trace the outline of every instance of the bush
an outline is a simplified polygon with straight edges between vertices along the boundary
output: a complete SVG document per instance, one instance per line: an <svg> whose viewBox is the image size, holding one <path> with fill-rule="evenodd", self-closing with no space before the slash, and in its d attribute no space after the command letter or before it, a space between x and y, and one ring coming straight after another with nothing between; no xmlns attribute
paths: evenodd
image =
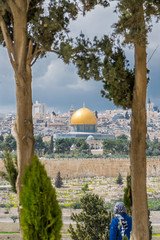
<svg viewBox="0 0 160 240"><path fill-rule="evenodd" d="M117 184L122 185L123 183L123 179L120 173L119 174L119 175L116 181Z"/></svg>
<svg viewBox="0 0 160 240"><path fill-rule="evenodd" d="M71 237L73 240L77 240L92 239L97 240L108 239L109 231L109 227L111 220L111 213L107 211L107 210L104 206L104 202L102 198L101 198L96 194L87 194L80 199L82 211L78 214L74 214L74 212L71 216L71 219L76 222L76 228L74 229L70 223L69 230L70 234L71 232Z"/></svg>
<svg viewBox="0 0 160 240"><path fill-rule="evenodd" d="M18 216L14 215L12 217L11 215L11 219L13 220L14 224L18 218Z"/></svg>
<svg viewBox="0 0 160 240"><path fill-rule="evenodd" d="M85 184L83 188L82 186L82 191L85 192L89 190L88 185L89 184Z"/></svg>
<svg viewBox="0 0 160 240"><path fill-rule="evenodd" d="M160 211L160 199L154 198L150 198L152 199L148 199L148 207L150 211Z"/></svg>
<svg viewBox="0 0 160 240"><path fill-rule="evenodd" d="M21 227L23 231L24 236L23 236L25 240L32 240L30 239L39 240L49 240L54 239L59 240L61 236L60 235L60 230L62 226L62 222L61 218L62 218L61 210L59 206L56 198L56 194L55 190L52 186L50 178L48 177L43 165L42 165L37 157L38 156L34 156L32 162L29 167L26 168L22 177L22 190L20 196L20 200L22 208L21 213L20 221Z"/></svg>
<svg viewBox="0 0 160 240"><path fill-rule="evenodd" d="M55 182L55 187L57 188L61 188L63 186L63 182L59 171L57 174L57 176Z"/></svg>
<svg viewBox="0 0 160 240"><path fill-rule="evenodd" d="M10 153L8 149L5 149L4 153L4 157L3 160L6 171L7 172L0 171L0 176L10 183L12 191L16 193L17 193L16 188L16 182L18 174L17 165L17 156L16 156L13 158Z"/></svg>
<svg viewBox="0 0 160 240"><path fill-rule="evenodd" d="M81 209L81 203L78 201L75 202L70 205L70 208L77 209Z"/></svg>

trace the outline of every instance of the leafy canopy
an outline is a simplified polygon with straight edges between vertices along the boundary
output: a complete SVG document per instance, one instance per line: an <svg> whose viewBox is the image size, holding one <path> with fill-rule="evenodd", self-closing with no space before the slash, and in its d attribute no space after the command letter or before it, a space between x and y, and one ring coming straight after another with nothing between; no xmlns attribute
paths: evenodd
<svg viewBox="0 0 160 240"><path fill-rule="evenodd" d="M42 57L48 52L52 52L56 53L60 57L62 57L67 64L72 54L72 49L71 45L73 40L69 35L69 25L70 21L76 20L79 12L83 14L93 8L97 4L108 6L108 2L105 0L82 0L78 1L74 0L34 0L30 1L24 0L20 2L12 0L0 0L0 19L5 26L5 30L10 38L14 48L14 33L16 29L16 26L14 26L14 18L17 18L13 9L20 11L24 11L25 15L27 12L27 31L28 49L29 47L29 43L32 43L32 54L31 65L33 65L36 61L39 56ZM6 43L4 40L4 31L2 35L2 29L0 29L0 44L6 47ZM13 56L15 51L12 51ZM23 9L20 7L23 6Z"/></svg>
<svg viewBox="0 0 160 240"><path fill-rule="evenodd" d="M147 43L147 34L152 28L152 23L153 15L157 20L157 22L160 18L160 1L158 0L122 0L118 2L117 7L117 13L119 13L119 21L114 26L116 29L116 33L120 34L125 37L124 38L124 43L133 43L137 42L139 45L143 45Z"/></svg>

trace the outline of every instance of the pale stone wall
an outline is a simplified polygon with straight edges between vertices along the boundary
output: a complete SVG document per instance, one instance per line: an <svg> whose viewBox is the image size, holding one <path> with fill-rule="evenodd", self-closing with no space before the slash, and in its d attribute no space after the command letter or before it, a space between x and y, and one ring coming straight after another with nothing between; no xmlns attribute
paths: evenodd
<svg viewBox="0 0 160 240"><path fill-rule="evenodd" d="M122 176L127 176L130 172L130 163L129 159L103 159L98 158L86 159L48 159L42 158L41 161L44 164L48 174L50 177L55 178L57 174L58 171L60 171L63 178L70 178L85 177L100 176L113 177L117 177L120 172ZM160 159L148 159L147 162L147 175L150 176L160 176Z"/></svg>
<svg viewBox="0 0 160 240"><path fill-rule="evenodd" d="M44 164L48 174L51 178L55 178L59 170L61 173L62 178L72 178L87 177L100 176L113 177L117 177L119 173L123 176L127 176L129 174L130 170L130 163L129 159L117 159L113 158L112 160L111 158L105 159L101 158L81 159L72 158L66 159L68 158L60 159L51 159L41 158L41 162ZM147 176L160 176L160 159L148 159L147 162ZM4 171L4 167L2 159L0 159L0 169Z"/></svg>

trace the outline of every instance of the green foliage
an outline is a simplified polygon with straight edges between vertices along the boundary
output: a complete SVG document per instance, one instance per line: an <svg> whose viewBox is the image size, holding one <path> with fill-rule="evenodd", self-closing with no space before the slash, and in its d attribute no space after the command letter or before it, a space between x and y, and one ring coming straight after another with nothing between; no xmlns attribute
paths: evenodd
<svg viewBox="0 0 160 240"><path fill-rule="evenodd" d="M104 206L104 202L102 198L95 194L86 194L80 199L82 211L78 214L73 213L70 218L76 222L76 228L74 229L70 223L69 230L70 234L71 232L71 238L75 240L82 240L86 239L91 240L100 240L105 239L108 237L109 233L109 227L111 220L111 213L107 211L107 210Z"/></svg>
<svg viewBox="0 0 160 240"><path fill-rule="evenodd" d="M89 184L85 184L83 188L82 186L82 191L85 192L89 190L88 185Z"/></svg>
<svg viewBox="0 0 160 240"><path fill-rule="evenodd" d="M132 103L133 91L135 77L134 70L129 69L129 64L125 56L124 52L120 46L117 47L110 38L105 35L101 40L98 40L96 36L92 44L89 39L85 39L85 37L82 33L78 39L77 37L77 52L79 49L81 50L79 54L77 53L74 59L74 63L75 63L78 69L78 73L80 77L89 80L92 78L97 81L102 81L103 85L103 89L101 92L102 96L108 99L113 101L116 106L122 106L124 109L131 108Z"/></svg>
<svg viewBox="0 0 160 240"><path fill-rule="evenodd" d="M132 215L132 209L131 211L132 203L132 198L131 183L131 177L129 174L127 177L127 186L124 190L124 194L123 201L125 206L127 210L129 215Z"/></svg>
<svg viewBox="0 0 160 240"><path fill-rule="evenodd" d="M43 56L46 50L51 50L52 48L56 51L57 49L57 54L63 55L63 52L66 51L64 47L60 47L60 39L63 43L66 35L69 31L68 27L70 20L75 20L78 13L78 10L76 4L74 4L74 1L72 2L65 0L54 1L52 0L48 1L47 6L45 0L36 1L38 0L33 0L29 2L29 6L27 20L27 24L28 28L27 35L28 41L32 40L34 48L33 50L38 49L44 49L38 53L37 51L37 56ZM8 4L8 0L3 3L3 18L6 24L10 34L12 42L15 35L13 34L14 30L13 17ZM4 45L3 35L0 30L0 42Z"/></svg>
<svg viewBox="0 0 160 240"><path fill-rule="evenodd" d="M18 174L17 165L17 156L12 157L8 149L5 149L4 153L4 157L3 160L6 171L7 172L0 171L0 176L9 182L11 186L12 191L16 193L17 193L16 188L16 182Z"/></svg>
<svg viewBox="0 0 160 240"><path fill-rule="evenodd" d="M20 200L22 208L20 221L24 236L24 240L28 240L32 239L37 240L55 240L53 239L60 240L60 232L62 225L62 219L61 221L62 216L61 211L56 198L56 194L55 190L52 186L50 178L48 177L43 165L42 165L37 157L38 156L34 156L31 165L25 168L24 174L22 178L22 190L20 196Z"/></svg>
<svg viewBox="0 0 160 240"><path fill-rule="evenodd" d="M115 31L112 39L105 35L102 39L98 40L96 36L92 43L82 34L77 39L76 48L77 52L81 49L80 53L76 53L74 59L74 63L77 65L79 77L89 80L92 78L97 81L102 81L103 85L102 96L108 99L113 101L116 106L121 106L125 109L131 108L132 104L133 92L135 80L135 70L130 68L129 62L126 58L123 48L121 46L120 40L117 40L117 34L121 34L124 43L128 43L130 44L135 43L142 44L146 46L147 40L147 34L151 29L151 19L154 14L159 21L160 17L160 5L159 1L149 0L150 1L144 0L141 1L137 0L123 0L118 2L116 6L116 10L119 16L118 22L114 25ZM93 5L100 4L97 2L93 1Z"/></svg>
<svg viewBox="0 0 160 240"><path fill-rule="evenodd" d="M125 40L124 42L127 43L132 43L136 42L140 45L148 43L147 42L147 33L151 31L151 19L154 15L157 19L157 21L160 17L159 18L160 11L160 3L159 1L149 0L141 0L143 1L135 0L123 0L119 2L117 10L120 14L119 16L119 20L117 24L115 24L116 29L116 33L123 35Z"/></svg>
<svg viewBox="0 0 160 240"><path fill-rule="evenodd" d="M5 212L3 213L8 214L9 214L9 211L12 206L12 204L8 204L10 203L6 204L5 208Z"/></svg>
<svg viewBox="0 0 160 240"><path fill-rule="evenodd" d="M11 135L9 135L5 138L4 142L4 146L11 152L16 150L16 142L15 138Z"/></svg>
<svg viewBox="0 0 160 240"><path fill-rule="evenodd" d="M156 198L149 198L148 201L148 207L150 211L160 211L160 199Z"/></svg>
<svg viewBox="0 0 160 240"><path fill-rule="evenodd" d="M123 183L123 179L120 173L119 174L117 180L116 178L116 183L120 185L124 184Z"/></svg>
<svg viewBox="0 0 160 240"><path fill-rule="evenodd" d="M128 237L125 235L123 238L123 240L128 240Z"/></svg>
<svg viewBox="0 0 160 240"><path fill-rule="evenodd" d="M131 108L132 104L133 90L135 77L134 75L134 71L131 70L127 67L129 66L128 61L127 61L123 51L121 48L117 48L112 54L110 58L107 57L109 56L105 56L105 59L103 63L103 89L101 92L103 97L113 101L116 106L121 106L125 109Z"/></svg>
<svg viewBox="0 0 160 240"><path fill-rule="evenodd" d="M122 134L118 136L117 139L123 140L127 140L128 138L128 136L124 134Z"/></svg>
<svg viewBox="0 0 160 240"><path fill-rule="evenodd" d="M53 136L52 134L49 146L49 150L48 154L53 154L54 147Z"/></svg>
<svg viewBox="0 0 160 240"><path fill-rule="evenodd" d="M54 152L59 153L68 153L70 152L70 148L72 145L72 141L75 141L72 139L73 140L66 138L58 138L60 139L56 139L55 144L56 151Z"/></svg>
<svg viewBox="0 0 160 240"><path fill-rule="evenodd" d="M44 144L42 136L38 135L34 137L35 139L35 146L34 144L35 152L36 152L38 156L42 156L42 151L44 150L45 146L45 144Z"/></svg>
<svg viewBox="0 0 160 240"><path fill-rule="evenodd" d="M11 219L13 220L14 224L18 218L18 216L14 215L12 217L11 215Z"/></svg>
<svg viewBox="0 0 160 240"><path fill-rule="evenodd" d="M0 141L3 142L4 140L4 139L3 135L0 135Z"/></svg>
<svg viewBox="0 0 160 240"><path fill-rule="evenodd" d="M146 149L146 155L149 156L159 156L160 154L160 142L157 142L156 138L155 140L154 138L153 142L149 140L147 140Z"/></svg>
<svg viewBox="0 0 160 240"><path fill-rule="evenodd" d="M87 144L84 138L76 138L78 139L70 138L58 138L60 139L56 139L55 144L56 151L55 152L59 154L70 154L71 152L71 147L74 143L75 147L74 153L77 154L77 157L91 157L92 155L88 142ZM61 157L69 157L66 155L61 155Z"/></svg>
<svg viewBox="0 0 160 240"><path fill-rule="evenodd" d="M87 154L88 152L89 154L89 145L85 140L84 138L77 138L75 142L77 151L79 153L83 152L82 151Z"/></svg>
<svg viewBox="0 0 160 240"><path fill-rule="evenodd" d="M70 205L70 208L77 209L81 209L81 205L80 201L77 201L73 203Z"/></svg>
<svg viewBox="0 0 160 240"><path fill-rule="evenodd" d="M127 111L125 114L125 119L129 120L130 118L129 114L128 113Z"/></svg>
<svg viewBox="0 0 160 240"><path fill-rule="evenodd" d="M112 154L119 153L123 155L128 155L129 149L129 147L130 141L126 139L121 139L117 138L119 139L108 139L103 141L103 150L104 154L108 154L110 153Z"/></svg>
<svg viewBox="0 0 160 240"><path fill-rule="evenodd" d="M55 187L57 188L61 188L63 186L63 182L59 171L57 174L57 176L55 182Z"/></svg>

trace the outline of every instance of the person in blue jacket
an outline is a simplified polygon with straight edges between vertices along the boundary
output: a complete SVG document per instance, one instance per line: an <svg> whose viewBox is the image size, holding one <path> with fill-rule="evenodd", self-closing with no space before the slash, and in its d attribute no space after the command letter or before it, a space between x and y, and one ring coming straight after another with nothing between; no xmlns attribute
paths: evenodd
<svg viewBox="0 0 160 240"><path fill-rule="evenodd" d="M122 240L124 235L126 235L129 240L130 238L130 234L132 230L132 219L131 217L127 215L127 212L123 202L117 202L114 209L115 216L112 220L110 227L110 229L109 240Z"/></svg>

